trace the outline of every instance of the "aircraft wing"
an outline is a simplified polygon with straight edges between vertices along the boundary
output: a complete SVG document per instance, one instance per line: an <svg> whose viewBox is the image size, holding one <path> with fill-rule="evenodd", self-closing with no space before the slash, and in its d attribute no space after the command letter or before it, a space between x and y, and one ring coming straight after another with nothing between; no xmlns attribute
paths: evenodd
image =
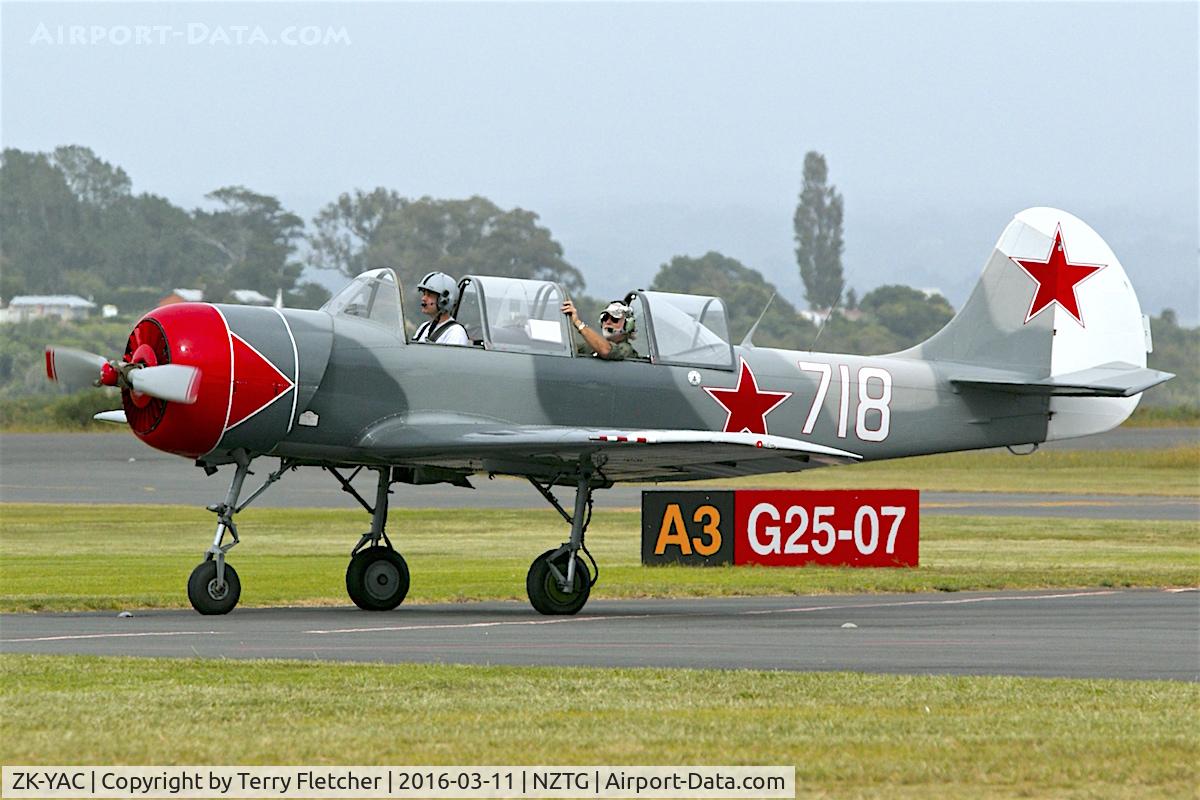
<svg viewBox="0 0 1200 800"><path fill-rule="evenodd" d="M685 430L620 430L552 426L458 425L418 425L423 441L414 441L411 426L401 440L393 441L387 428L369 432L359 444L368 448L374 457L383 457L393 464L538 477L549 481L561 473L566 474L582 455L591 455L600 472L611 481L661 481L733 477L804 469L860 461L862 456L846 451L781 436Z"/></svg>

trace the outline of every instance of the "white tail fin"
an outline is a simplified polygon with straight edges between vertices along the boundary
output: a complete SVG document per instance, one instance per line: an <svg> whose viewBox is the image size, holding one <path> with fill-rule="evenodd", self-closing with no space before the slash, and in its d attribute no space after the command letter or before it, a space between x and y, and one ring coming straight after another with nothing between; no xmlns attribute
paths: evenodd
<svg viewBox="0 0 1200 800"><path fill-rule="evenodd" d="M1147 332L1137 297L1121 264L1107 244L1088 225L1067 212L1049 208L1032 208L1019 213L1002 233L978 283L964 307L943 330L903 355L963 365L962 383L1024 393L1040 393L1050 395L1047 440L1086 435L1114 428L1132 413L1143 389L1170 378L1169 374L1146 370Z"/></svg>

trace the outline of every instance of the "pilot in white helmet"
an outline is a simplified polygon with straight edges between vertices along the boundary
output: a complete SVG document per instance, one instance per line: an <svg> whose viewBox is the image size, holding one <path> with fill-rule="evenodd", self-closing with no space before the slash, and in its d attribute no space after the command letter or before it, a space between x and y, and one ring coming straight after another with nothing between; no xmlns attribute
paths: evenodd
<svg viewBox="0 0 1200 800"><path fill-rule="evenodd" d="M431 272L424 276L416 287L421 296L420 305L421 312L430 318L416 330L413 341L463 346L471 346L465 327L454 319L451 314L458 297L458 285L451 276L441 272Z"/></svg>

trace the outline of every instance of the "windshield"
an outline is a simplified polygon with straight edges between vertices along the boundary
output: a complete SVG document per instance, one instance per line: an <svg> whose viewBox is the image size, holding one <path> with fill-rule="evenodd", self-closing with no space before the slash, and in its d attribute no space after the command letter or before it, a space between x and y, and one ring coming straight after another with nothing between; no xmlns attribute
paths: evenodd
<svg viewBox="0 0 1200 800"><path fill-rule="evenodd" d="M383 268L362 273L325 303L320 309L333 315L363 319L381 325L398 334L402 332L399 283L392 269Z"/></svg>
<svg viewBox="0 0 1200 800"><path fill-rule="evenodd" d="M732 368L732 349L729 342L724 304L719 298L648 291L643 294L649 306L658 359L661 363Z"/></svg>

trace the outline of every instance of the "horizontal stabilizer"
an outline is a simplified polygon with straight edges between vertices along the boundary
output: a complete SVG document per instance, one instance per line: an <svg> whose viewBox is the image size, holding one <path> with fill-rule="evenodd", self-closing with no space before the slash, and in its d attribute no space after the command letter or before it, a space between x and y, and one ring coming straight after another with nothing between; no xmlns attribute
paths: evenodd
<svg viewBox="0 0 1200 800"><path fill-rule="evenodd" d="M1070 397L1131 397L1172 378L1173 374L1120 362L1113 362L1082 370L1060 375L1037 379L1015 374L1011 375L965 376L950 379L953 384L998 390L1015 394Z"/></svg>

